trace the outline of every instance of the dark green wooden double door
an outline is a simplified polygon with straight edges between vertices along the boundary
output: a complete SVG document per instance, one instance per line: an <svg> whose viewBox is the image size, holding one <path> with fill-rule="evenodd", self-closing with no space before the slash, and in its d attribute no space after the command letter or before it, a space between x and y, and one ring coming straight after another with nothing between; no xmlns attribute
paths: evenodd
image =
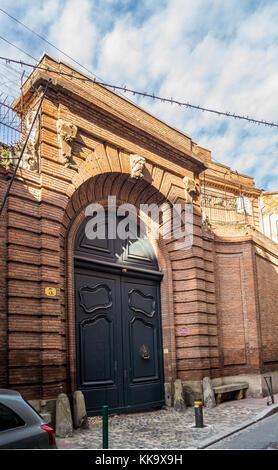
<svg viewBox="0 0 278 470"><path fill-rule="evenodd" d="M146 242L144 242L144 256L140 256L140 250L136 247L136 253L129 249L126 257L109 262L101 256L93 262L87 254L98 251L99 246L94 245L82 251L82 243L79 239L79 246L76 252L75 269L76 338L77 387L84 393L88 415L100 414L103 404L108 405L111 412L134 411L164 405L164 391L160 302L160 281L148 261L154 262L146 254ZM107 241L106 253L113 249ZM135 268L141 258L140 270Z"/></svg>

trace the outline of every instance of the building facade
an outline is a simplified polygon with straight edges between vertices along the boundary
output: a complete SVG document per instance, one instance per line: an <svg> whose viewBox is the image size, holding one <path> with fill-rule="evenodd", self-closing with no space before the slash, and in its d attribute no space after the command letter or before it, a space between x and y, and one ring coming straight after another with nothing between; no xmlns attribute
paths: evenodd
<svg viewBox="0 0 278 470"><path fill-rule="evenodd" d="M248 177L237 175L220 165L216 177L212 177L215 165L209 160L207 151L197 146L191 139L105 87L91 81L66 64L45 55L23 86L21 96L14 105L14 109L23 114L23 132L27 133L49 78L49 85L0 221L2 296L0 302L0 386L18 389L26 399L53 401L61 391L70 394L77 389L83 390L89 414L98 413L104 401L114 411L128 411L163 405L167 389L167 403L171 403L172 385L177 378L183 382L185 400L189 403L202 392L202 378L209 376L215 385L236 381L249 381L249 395L260 396L265 392L263 375L272 373L274 388L278 390L278 318L276 312L278 285L278 246L258 231L258 197L260 193ZM136 208L137 218L130 241L108 236L112 200L116 227L123 222L125 203ZM173 234L173 208L178 205L190 219L190 230L186 232L188 243L181 246ZM103 208L103 238L96 240L88 236L87 225L97 206ZM165 208L167 216L156 221L160 229L158 238L153 236L152 219L143 209L147 206ZM8 165L0 167L0 189L2 201L14 168ZM232 208L225 223L218 225L222 204L230 204ZM141 219L148 236L139 237L135 229ZM11 156L16 162L23 144L11 150ZM215 207L208 206L208 196L217 203ZM224 202L219 200L224 189Z"/></svg>
<svg viewBox="0 0 278 470"><path fill-rule="evenodd" d="M261 231L271 239L277 243L278 243L278 192L264 192L259 200L261 217L260 222L260 227Z"/></svg>

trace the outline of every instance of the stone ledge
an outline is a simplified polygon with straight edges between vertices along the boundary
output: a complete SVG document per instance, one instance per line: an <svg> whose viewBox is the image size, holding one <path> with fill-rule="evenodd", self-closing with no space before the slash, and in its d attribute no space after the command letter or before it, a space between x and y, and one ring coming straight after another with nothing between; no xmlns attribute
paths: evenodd
<svg viewBox="0 0 278 470"><path fill-rule="evenodd" d="M230 392L239 390L246 389L250 386L249 385L248 383L232 383L230 384L213 387L213 389L214 393L218 394L221 393Z"/></svg>
<svg viewBox="0 0 278 470"><path fill-rule="evenodd" d="M237 392L236 397L236 399L240 399L244 398L244 390L248 389L249 385L248 383L243 382L241 383L233 383L219 386L213 387L213 391L216 396L216 402L218 406L221 402L222 396L222 394L236 391Z"/></svg>

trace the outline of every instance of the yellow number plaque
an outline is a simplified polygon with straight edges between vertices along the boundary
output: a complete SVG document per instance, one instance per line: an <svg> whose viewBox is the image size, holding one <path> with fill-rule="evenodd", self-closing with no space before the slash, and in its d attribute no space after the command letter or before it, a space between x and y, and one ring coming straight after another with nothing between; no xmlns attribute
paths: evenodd
<svg viewBox="0 0 278 470"><path fill-rule="evenodd" d="M45 290L45 294L48 296L52 296L50 297L56 296L56 288L50 287L46 287Z"/></svg>

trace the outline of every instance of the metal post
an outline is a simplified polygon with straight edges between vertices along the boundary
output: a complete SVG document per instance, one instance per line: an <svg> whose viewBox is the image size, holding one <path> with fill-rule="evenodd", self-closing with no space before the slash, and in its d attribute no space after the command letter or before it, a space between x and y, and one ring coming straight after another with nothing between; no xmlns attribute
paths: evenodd
<svg viewBox="0 0 278 470"><path fill-rule="evenodd" d="M103 405L102 411L103 425L103 449L108 449L108 407L107 405Z"/></svg>
<svg viewBox="0 0 278 470"><path fill-rule="evenodd" d="M272 385L272 377L270 376L264 376L265 381L268 389L268 393L271 399L271 403L270 401L267 401L267 405L270 405L270 403L274 404L274 399ZM269 382L266 380L269 379Z"/></svg>
<svg viewBox="0 0 278 470"><path fill-rule="evenodd" d="M199 401L194 401L195 417L195 424L197 428L201 428L204 427L203 420L203 404L201 400L197 400Z"/></svg>

